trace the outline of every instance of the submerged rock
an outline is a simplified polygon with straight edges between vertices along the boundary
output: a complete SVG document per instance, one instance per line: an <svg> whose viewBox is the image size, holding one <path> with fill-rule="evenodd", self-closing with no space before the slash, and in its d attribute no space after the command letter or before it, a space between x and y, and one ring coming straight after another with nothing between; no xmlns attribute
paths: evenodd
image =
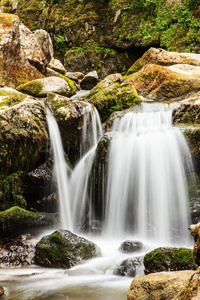
<svg viewBox="0 0 200 300"><path fill-rule="evenodd" d="M136 257L132 258L129 258L123 261L114 271L114 275L124 276L135 277L136 275L137 269L142 265L143 259L142 257Z"/></svg>
<svg viewBox="0 0 200 300"><path fill-rule="evenodd" d="M130 253L135 252L141 250L143 246L142 242L136 241L128 240L124 242L120 245L119 251L125 253Z"/></svg>
<svg viewBox="0 0 200 300"><path fill-rule="evenodd" d="M178 271L176 272L165 272L153 274L146 275L135 278L133 280L127 294L127 300L147 300L151 299L162 300L169 300L176 296L179 291L181 291L188 282L192 274L194 274L194 271Z"/></svg>
<svg viewBox="0 0 200 300"><path fill-rule="evenodd" d="M147 64L139 71L131 76L129 80L134 86L139 94L147 98L159 101L174 99L179 97L184 96L193 91L195 92L200 91L200 77L199 73L200 69L199 67L193 67L193 69L198 68L198 73L194 69L192 73L187 71L183 72L181 68L174 68L161 66L153 64Z"/></svg>
<svg viewBox="0 0 200 300"><path fill-rule="evenodd" d="M165 66L169 66L177 64L188 64L196 66L200 66L200 54L192 53L180 53L167 51L163 49L159 48L155 48L151 47L148 51L144 52L146 53L134 63L127 72L127 75L137 72L143 67L148 64L153 64Z"/></svg>
<svg viewBox="0 0 200 300"><path fill-rule="evenodd" d="M48 236L43 237L36 245L36 263L47 267L64 268L69 268L80 263L84 260L89 259L97 255L97 249L96 245L89 241L85 239L74 234L67 230L58 230Z"/></svg>
<svg viewBox="0 0 200 300"><path fill-rule="evenodd" d="M96 107L98 111L103 122L105 122L113 111L117 111L126 109L132 107L137 104L141 103L141 100L132 84L120 74L113 74L108 76L95 87L94 87L86 97L86 99Z"/></svg>
<svg viewBox="0 0 200 300"><path fill-rule="evenodd" d="M145 274L154 273L162 271L168 271L189 270L194 270L198 267L197 266L194 259L192 250L191 249L183 248L162 247L154 250L146 254L144 257Z"/></svg>
<svg viewBox="0 0 200 300"><path fill-rule="evenodd" d="M28 211L25 210L17 206L15 206L7 210L0 212L0 235L3 236L15 236L28 231L33 231L36 229L43 227L53 226L57 221L54 215L53 214L43 213L36 213Z"/></svg>
<svg viewBox="0 0 200 300"><path fill-rule="evenodd" d="M0 29L1 27L0 34L0 87L5 86L16 87L17 85L22 84L28 81L44 77L37 69L30 64L23 51L21 46L20 35L20 30L19 28L20 22L19 18L15 15L2 13L0 15Z"/></svg>

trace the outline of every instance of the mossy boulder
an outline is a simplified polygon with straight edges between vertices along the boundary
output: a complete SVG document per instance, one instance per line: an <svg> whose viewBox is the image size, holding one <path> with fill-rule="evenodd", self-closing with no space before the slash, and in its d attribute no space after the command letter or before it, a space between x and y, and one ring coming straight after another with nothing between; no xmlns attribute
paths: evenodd
<svg viewBox="0 0 200 300"><path fill-rule="evenodd" d="M90 259L97 255L97 249L96 245L89 241L85 239L74 234L67 230L58 230L50 235L44 237L37 243L36 248L36 263L40 265L48 267L63 268L69 268L80 263L84 260Z"/></svg>
<svg viewBox="0 0 200 300"><path fill-rule="evenodd" d="M0 36L0 86L6 86L15 87L20 84L24 83L31 80L44 77L36 68L31 65L22 50L20 39L20 31L19 27L20 23L18 16L4 13L0 13L0 29L1 27Z"/></svg>
<svg viewBox="0 0 200 300"><path fill-rule="evenodd" d="M159 48L152 48L152 47L147 51L146 51L144 55L135 62L129 69L125 75L129 75L139 71L141 68L148 64L153 64L165 66L169 66L177 64L188 64L196 66L200 66L200 54L192 53L180 53L167 51L163 49Z"/></svg>
<svg viewBox="0 0 200 300"><path fill-rule="evenodd" d="M184 96L191 92L198 92L200 89L200 78L199 74L195 72L195 68L198 68L198 72L200 70L199 67L193 67L194 69L192 73L188 72L187 68L184 70L175 66L174 65L172 70L171 67L166 67L153 64L149 64L144 66L141 70L133 74L129 79L132 83L136 89L139 94L147 98L159 101L166 100L170 100L175 99L179 97Z"/></svg>
<svg viewBox="0 0 200 300"><path fill-rule="evenodd" d="M69 82L68 82L64 79L56 76L52 76L52 77L43 78L43 79L34 80L18 86L16 89L21 92L34 96L39 97L45 97L49 91L50 92L51 92L63 95L64 96L70 96L72 93L71 86L70 88Z"/></svg>
<svg viewBox="0 0 200 300"><path fill-rule="evenodd" d="M21 171L29 171L37 167L40 163L44 162L45 156L45 151L48 139L45 109L41 102L29 96L24 97L24 95L15 91L0 89L0 94L3 94L1 103L5 104L0 109L0 174L3 178L13 173Z"/></svg>
<svg viewBox="0 0 200 300"><path fill-rule="evenodd" d="M197 266L194 259L192 249L182 248L162 247L154 250L146 254L144 257L145 274L154 273L164 271L168 271L189 270L194 270L198 267Z"/></svg>
<svg viewBox="0 0 200 300"><path fill-rule="evenodd" d="M55 225L57 221L53 214L43 213L36 213L25 210L17 206L15 206L7 210L0 212L0 235L3 236L15 236L28 231L34 231L34 230L42 227L46 227Z"/></svg>
<svg viewBox="0 0 200 300"><path fill-rule="evenodd" d="M137 104L141 103L141 99L138 95L133 85L126 79L122 75L117 73L118 74L113 74L108 76L95 87L92 89L85 99L96 107L100 115L102 122L105 122L113 111L117 111L126 109L132 107Z"/></svg>

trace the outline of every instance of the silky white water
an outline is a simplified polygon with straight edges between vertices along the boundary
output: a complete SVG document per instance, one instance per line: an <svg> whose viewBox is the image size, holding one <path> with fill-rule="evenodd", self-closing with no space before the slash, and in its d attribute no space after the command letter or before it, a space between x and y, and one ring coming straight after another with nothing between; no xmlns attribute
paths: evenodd
<svg viewBox="0 0 200 300"><path fill-rule="evenodd" d="M143 238L147 238L162 242L188 242L189 236L187 231L187 227L190 223L188 203L188 195L186 181L186 174L192 171L192 162L190 152L184 137L180 130L172 126L172 111L168 110L156 111L157 107L151 104L143 104L142 111L137 113L129 112L120 119L116 119L113 125L112 131L114 132L110 150L108 173L106 218L105 221L105 231L110 236L122 236L126 232L131 232Z"/></svg>
<svg viewBox="0 0 200 300"><path fill-rule="evenodd" d="M47 106L47 115L46 115L50 138L51 145L54 159L54 163L55 179L57 187L58 198L59 200L61 220L62 228L67 229L72 231L73 229L73 223L71 213L70 201L69 196L69 187L67 171L68 166L67 165L64 156L64 152L61 138L59 128L55 119L49 108Z"/></svg>

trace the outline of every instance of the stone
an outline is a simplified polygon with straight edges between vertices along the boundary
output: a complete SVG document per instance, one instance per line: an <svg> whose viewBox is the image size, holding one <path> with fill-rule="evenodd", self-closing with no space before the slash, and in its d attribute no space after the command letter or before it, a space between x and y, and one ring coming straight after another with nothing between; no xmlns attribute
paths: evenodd
<svg viewBox="0 0 200 300"><path fill-rule="evenodd" d="M77 83L81 81L84 77L84 74L81 72L66 72L65 75L67 77L72 80L73 80Z"/></svg>
<svg viewBox="0 0 200 300"><path fill-rule="evenodd" d="M7 210L3 211L0 212L0 233L1 237L5 236L8 237L15 236L24 233L32 231L39 228L46 227L46 228L51 227L56 224L57 220L53 214L43 213L36 213L25 210L17 206L15 206Z"/></svg>
<svg viewBox="0 0 200 300"><path fill-rule="evenodd" d="M167 51L163 49L159 48L155 48L151 47L148 51L145 52L143 56L136 61L129 69L126 75L129 75L133 73L137 72L143 67L148 64L153 64L165 66L169 66L177 64L188 64L196 66L200 66L200 54L192 53L180 53Z"/></svg>
<svg viewBox="0 0 200 300"><path fill-rule="evenodd" d="M120 245L119 250L120 252L125 253L130 253L135 252L141 250L143 246L142 242L136 241L128 240L124 242Z"/></svg>
<svg viewBox="0 0 200 300"><path fill-rule="evenodd" d="M40 72L34 67L30 64L23 51L21 45L20 34L20 30L19 28L20 22L19 18L15 15L2 13L0 15L0 87L7 86L11 87L15 87L28 81L44 77L41 72Z"/></svg>
<svg viewBox="0 0 200 300"><path fill-rule="evenodd" d="M141 257L135 257L133 258L129 258L124 260L120 265L116 267L113 274L116 275L120 276L135 277L137 273L137 271L140 266L142 266L143 258Z"/></svg>
<svg viewBox="0 0 200 300"><path fill-rule="evenodd" d="M61 268L70 268L80 263L84 260L89 259L97 255L98 251L96 245L89 241L85 239L74 234L67 230L58 230L49 235L44 237L37 243L36 248L36 263L40 265L48 267Z"/></svg>
<svg viewBox="0 0 200 300"><path fill-rule="evenodd" d="M200 221L199 223L190 225L189 228L191 232L191 234L194 238L195 244L194 243L193 253L195 261L198 266L200 265Z"/></svg>
<svg viewBox="0 0 200 300"><path fill-rule="evenodd" d="M47 63L49 63L53 57L54 53L52 41L50 36L49 33L42 29L41 29L34 31L34 34L41 48L46 59Z"/></svg>
<svg viewBox="0 0 200 300"><path fill-rule="evenodd" d="M192 249L182 248L164 247L160 247L146 254L144 257L145 274L154 273L162 271L168 271L189 270L194 270L198 267L197 266L194 259Z"/></svg>
<svg viewBox="0 0 200 300"><path fill-rule="evenodd" d="M64 66L60 61L61 60L56 59L52 57L48 65L48 67L52 69L57 72L62 74L65 75L66 71L66 70Z"/></svg>
<svg viewBox="0 0 200 300"><path fill-rule="evenodd" d="M10 239L9 242L7 240L3 241L3 248L0 249L0 267L3 268L19 267L23 266L27 266L31 265L35 263L35 248L36 240L32 235L28 234L24 234L14 239Z"/></svg>
<svg viewBox="0 0 200 300"><path fill-rule="evenodd" d="M132 107L137 104L141 103L141 99L138 95L134 87L129 80L125 79L122 75L117 73L118 74L113 74L108 76L103 80L96 85L90 92L85 98L85 99L96 107L100 115L102 122L106 121L112 112L126 109Z"/></svg>
<svg viewBox="0 0 200 300"><path fill-rule="evenodd" d="M20 24L19 28L20 32L20 44L23 52L26 58L30 63L32 65L39 71L43 73L45 72L45 65L46 67L45 57L41 48L35 36L25 25L21 24Z"/></svg>
<svg viewBox="0 0 200 300"><path fill-rule="evenodd" d="M62 78L57 77L55 76L51 76L53 77L49 77L35 80L19 86L18 85L17 90L26 94L27 94L38 97L44 97L50 92L56 93L65 96L69 96L71 93L71 89L68 83Z"/></svg>
<svg viewBox="0 0 200 300"><path fill-rule="evenodd" d="M139 94L146 98L151 99L156 101L171 100L180 100L184 98L193 91L196 92L200 91L200 75L195 70L195 68L200 68L198 67L193 67L193 72L183 72L183 70L179 68L175 68L167 67L162 66L153 64L147 64L141 69L136 73L133 74L129 79Z"/></svg>
<svg viewBox="0 0 200 300"><path fill-rule="evenodd" d="M163 272L152 274L141 276L133 279L133 280L127 294L127 300L147 300L151 299L162 300L169 300L176 296L184 287L188 282L191 276L195 272L190 270L191 271Z"/></svg>
<svg viewBox="0 0 200 300"><path fill-rule="evenodd" d="M200 299L200 283L199 285L200 279L200 268L198 268L194 273L189 280L189 281L185 286L172 300L196 300Z"/></svg>
<svg viewBox="0 0 200 300"><path fill-rule="evenodd" d="M41 163L45 161L45 151L48 139L46 117L44 105L39 101L33 97L27 96L15 90L9 89L0 89L0 174L4 176L2 179L10 174L20 171L30 171L37 167Z"/></svg>
<svg viewBox="0 0 200 300"><path fill-rule="evenodd" d="M92 71L87 74L86 75L80 83L80 85L81 89L86 90L90 90L94 87L95 87L98 82L98 75L96 71Z"/></svg>
<svg viewBox="0 0 200 300"><path fill-rule="evenodd" d="M4 289L2 285L0 283L0 295L1 297L4 293Z"/></svg>

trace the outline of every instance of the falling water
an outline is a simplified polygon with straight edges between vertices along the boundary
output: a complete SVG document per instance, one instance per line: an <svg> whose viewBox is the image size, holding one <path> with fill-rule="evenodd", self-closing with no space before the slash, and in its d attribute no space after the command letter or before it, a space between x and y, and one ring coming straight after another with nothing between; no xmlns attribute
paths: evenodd
<svg viewBox="0 0 200 300"><path fill-rule="evenodd" d="M111 236L121 236L127 231L137 235L141 238L146 238L156 240L162 242L171 242L174 238L178 241L187 241L188 237L187 230L187 225L189 224L188 201L187 189L185 183L186 174L192 170L192 165L191 156L186 142L183 135L180 130L172 126L172 111L145 111L145 108L154 107L151 103L142 106L144 111L139 113L129 112L120 119L116 119L112 128L114 135L111 144L108 171L106 218L105 223L105 231Z"/></svg>
<svg viewBox="0 0 200 300"><path fill-rule="evenodd" d="M50 137L51 145L53 152L54 160L55 178L57 186L58 195L60 207L61 221L62 228L69 229L67 230L72 230L73 228L70 205L69 194L69 186L67 174L67 165L64 156L64 152L62 143L59 129L56 121L49 108L47 106L47 121L49 132Z"/></svg>
<svg viewBox="0 0 200 300"><path fill-rule="evenodd" d="M83 124L82 135L82 142L81 151L82 157L75 168L73 172L70 180L71 198L73 219L75 224L82 225L86 218L86 216L90 214L90 202L88 196L88 188L90 172L95 155L97 145L99 140L103 133L100 119L97 110L92 106L88 103L84 108Z"/></svg>

